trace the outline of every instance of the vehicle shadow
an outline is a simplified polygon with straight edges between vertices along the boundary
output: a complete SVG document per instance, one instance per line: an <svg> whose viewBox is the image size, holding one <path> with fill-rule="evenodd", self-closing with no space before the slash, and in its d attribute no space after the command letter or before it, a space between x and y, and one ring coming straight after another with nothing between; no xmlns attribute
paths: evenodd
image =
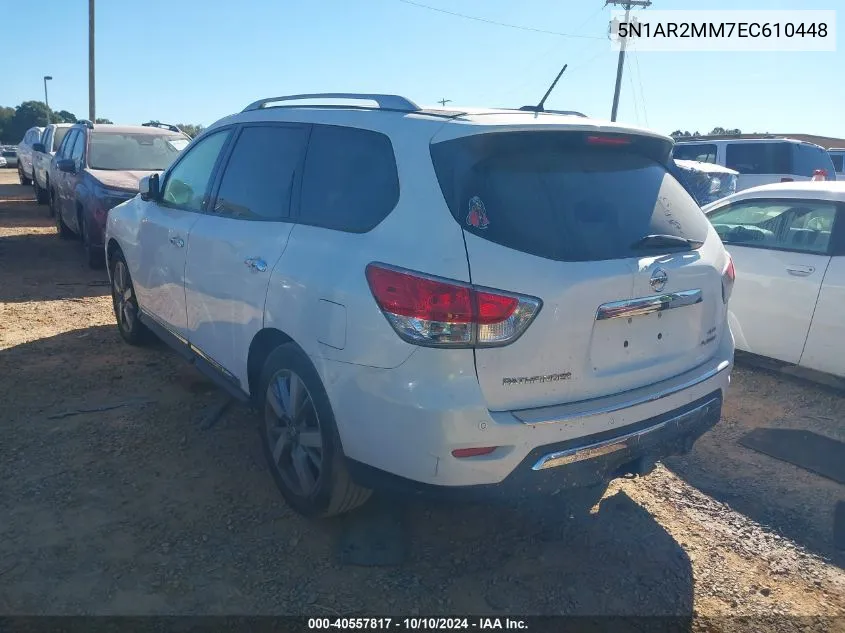
<svg viewBox="0 0 845 633"><path fill-rule="evenodd" d="M837 548L834 538L834 518L836 503L845 500L845 486L804 469L742 446L738 442L754 428L797 429L809 431L845 442L845 394L832 388L745 364L737 364L721 422L697 442L691 454L666 460L665 465L689 484L760 524L767 526L795 543L845 569L845 551ZM754 402L767 401L774 403L771 409L760 410Z"/></svg>
<svg viewBox="0 0 845 633"><path fill-rule="evenodd" d="M512 506L390 501L401 515L408 543L405 561L389 568L344 564L337 548L350 519L306 520L290 510L278 493L265 463L255 414L240 405L231 407L210 430L198 423L205 408L219 396L211 385L182 359L162 346L135 348L123 343L113 325L85 327L0 350L0 395L5 404L0 423L6 458L0 460L1 502L10 511L0 526L0 591L7 613L186 614L484 614L691 615L694 585L690 560L672 537L644 510L621 492L603 501L597 513L571 516L560 502L521 500Z"/></svg>
<svg viewBox="0 0 845 633"><path fill-rule="evenodd" d="M17 302L103 296L109 293L106 271L90 270L86 265L78 242L74 240L67 241L59 239L46 206L35 204L31 187L4 184L0 186L0 302Z"/></svg>

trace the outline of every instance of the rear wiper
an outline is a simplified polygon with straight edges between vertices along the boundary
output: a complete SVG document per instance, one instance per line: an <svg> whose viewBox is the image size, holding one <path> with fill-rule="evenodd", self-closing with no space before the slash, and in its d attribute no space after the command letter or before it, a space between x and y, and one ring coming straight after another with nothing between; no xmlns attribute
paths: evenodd
<svg viewBox="0 0 845 633"><path fill-rule="evenodd" d="M631 245L631 249L663 248L682 247L693 249L697 248L703 245L703 241L692 240L678 236L667 234L649 234L638 240Z"/></svg>

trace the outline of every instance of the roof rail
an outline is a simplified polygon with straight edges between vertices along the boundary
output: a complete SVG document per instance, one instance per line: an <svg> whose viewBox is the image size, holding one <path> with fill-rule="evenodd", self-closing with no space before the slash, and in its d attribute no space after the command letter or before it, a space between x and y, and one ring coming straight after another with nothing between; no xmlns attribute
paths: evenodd
<svg viewBox="0 0 845 633"><path fill-rule="evenodd" d="M141 126L150 127L155 127L169 130L175 132L182 132L182 130L176 126L171 124L162 123L160 122L151 121L143 124Z"/></svg>
<svg viewBox="0 0 845 633"><path fill-rule="evenodd" d="M77 123L85 125L87 128L92 129L94 124L89 120L85 119L80 119L82 120L77 120Z"/></svg>
<svg viewBox="0 0 845 633"><path fill-rule="evenodd" d="M311 94L303 94L282 96L262 99L252 103L245 108L243 112L261 109L272 103L294 101L321 99L345 99L350 100L373 101L377 103L379 109L402 111L419 111L420 107L408 99L399 95L354 93L315 93ZM308 107L302 106L290 105L281 107Z"/></svg>

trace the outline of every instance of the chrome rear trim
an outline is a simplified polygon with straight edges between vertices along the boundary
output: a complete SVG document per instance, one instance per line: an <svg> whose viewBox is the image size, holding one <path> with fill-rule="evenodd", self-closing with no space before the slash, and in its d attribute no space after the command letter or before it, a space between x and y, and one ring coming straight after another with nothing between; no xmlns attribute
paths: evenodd
<svg viewBox="0 0 845 633"><path fill-rule="evenodd" d="M666 310L693 305L702 302L702 290L695 289L620 301L607 303L599 306L596 315L596 321L645 315Z"/></svg>
<svg viewBox="0 0 845 633"><path fill-rule="evenodd" d="M526 424L539 424L567 422L586 417L610 413L661 399L690 388L713 378L730 367L730 360L723 360L703 371L701 367L674 378L609 397L604 397L560 405L511 411L513 417Z"/></svg>
<svg viewBox="0 0 845 633"><path fill-rule="evenodd" d="M659 431L671 425L679 427L684 423L703 414L711 407L720 402L720 398L715 397L705 403L691 410L643 429L598 442L548 454L542 457L532 466L532 470L536 471L575 463L595 458L622 450L635 447L643 437Z"/></svg>

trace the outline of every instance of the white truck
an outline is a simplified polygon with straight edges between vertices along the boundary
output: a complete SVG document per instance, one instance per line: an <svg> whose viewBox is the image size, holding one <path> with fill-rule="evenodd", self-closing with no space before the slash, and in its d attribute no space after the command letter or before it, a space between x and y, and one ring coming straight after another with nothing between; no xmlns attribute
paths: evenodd
<svg viewBox="0 0 845 633"><path fill-rule="evenodd" d="M49 170L51 161L63 139L72 125L71 123L48 124L41 133L40 142L33 145L32 160L33 183L38 204L47 204L49 200Z"/></svg>

